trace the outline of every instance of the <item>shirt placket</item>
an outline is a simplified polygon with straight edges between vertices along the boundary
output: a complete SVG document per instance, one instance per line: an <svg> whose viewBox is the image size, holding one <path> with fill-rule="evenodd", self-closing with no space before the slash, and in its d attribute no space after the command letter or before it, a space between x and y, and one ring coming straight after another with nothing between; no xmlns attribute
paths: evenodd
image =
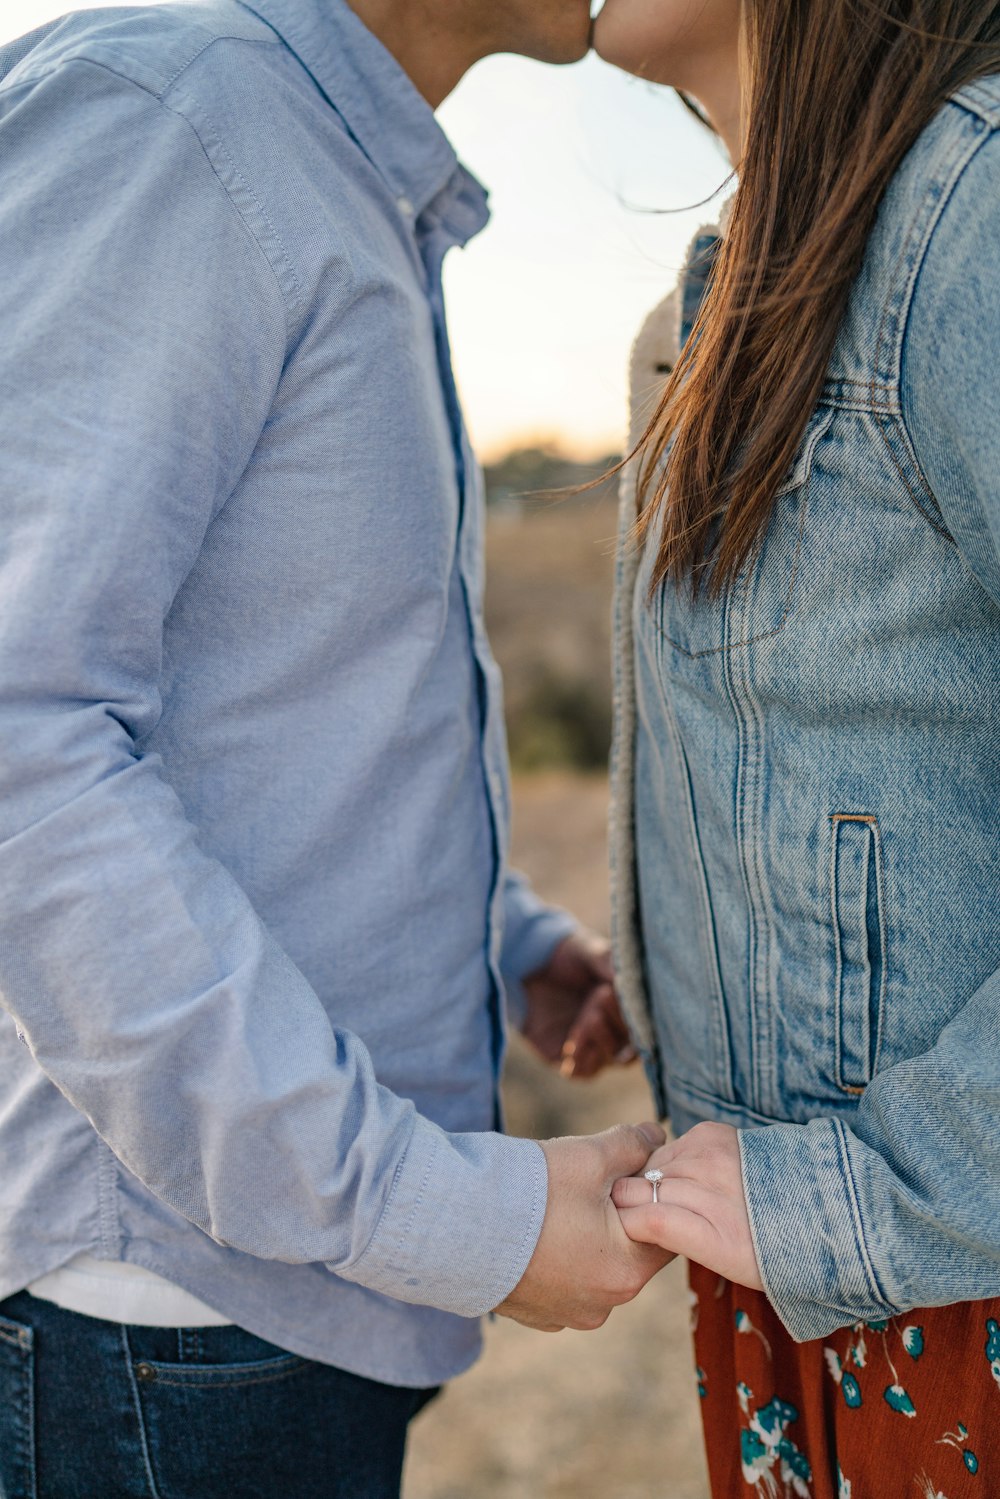
<svg viewBox="0 0 1000 1499"><path fill-rule="evenodd" d="M495 1076L500 1077L506 1037L501 1002L503 990L500 966L504 917L503 876L507 858L509 793L502 703L482 615L480 579L484 501L481 472L469 441L453 371L442 278L445 254L457 243L435 214L426 214L419 243L427 277L428 297L432 311L439 372L455 455L459 500L459 518L456 545L456 556L477 680L479 711L479 753L492 841L492 865L486 927L486 945L490 983L491 1053ZM500 1126L500 1109L498 1100L495 1123Z"/></svg>

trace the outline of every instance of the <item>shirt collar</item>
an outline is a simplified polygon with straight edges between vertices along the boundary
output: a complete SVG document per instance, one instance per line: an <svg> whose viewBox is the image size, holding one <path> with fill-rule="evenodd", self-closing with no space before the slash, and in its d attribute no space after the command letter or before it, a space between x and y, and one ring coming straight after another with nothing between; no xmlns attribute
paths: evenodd
<svg viewBox="0 0 1000 1499"><path fill-rule="evenodd" d="M485 226L489 216L485 190L461 164L432 110L400 65L344 0L240 0L277 33L302 64L405 210L408 206L417 218L433 203L436 215L462 244Z"/></svg>

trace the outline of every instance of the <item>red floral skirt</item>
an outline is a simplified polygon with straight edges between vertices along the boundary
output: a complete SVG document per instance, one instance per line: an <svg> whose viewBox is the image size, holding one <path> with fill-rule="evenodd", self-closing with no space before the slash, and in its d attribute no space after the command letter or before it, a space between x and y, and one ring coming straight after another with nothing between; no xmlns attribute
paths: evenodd
<svg viewBox="0 0 1000 1499"><path fill-rule="evenodd" d="M764 1295L740 1288L701 1267L689 1267L697 1375L713 1499L1000 1499L1000 1301L965 1303L854 1326L802 1346L791 1340Z"/></svg>

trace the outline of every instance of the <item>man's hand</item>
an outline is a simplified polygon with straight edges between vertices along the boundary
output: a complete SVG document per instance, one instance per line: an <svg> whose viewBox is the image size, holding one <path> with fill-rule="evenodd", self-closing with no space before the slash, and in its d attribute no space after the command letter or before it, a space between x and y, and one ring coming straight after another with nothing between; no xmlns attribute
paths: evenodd
<svg viewBox="0 0 1000 1499"><path fill-rule="evenodd" d="M538 1330L592 1330L604 1324L614 1307L633 1299L673 1255L659 1249L633 1244L625 1233L611 1198L612 1184L623 1172L641 1169L651 1148L664 1140L663 1131L654 1123L637 1126L622 1125L594 1137L554 1139L541 1144L547 1158L549 1182L548 1203L539 1241L522 1281L496 1311Z"/></svg>
<svg viewBox="0 0 1000 1499"><path fill-rule="evenodd" d="M522 982L529 1003L523 1035L549 1064L558 1066L564 1077L591 1078L612 1062L625 1064L636 1059L617 1000L609 943L582 929L566 938L557 946L547 964Z"/></svg>
<svg viewBox="0 0 1000 1499"><path fill-rule="evenodd" d="M727 1125L703 1122L676 1141L654 1152L642 1169L660 1169L664 1176L658 1187L658 1203L652 1203L652 1185L640 1175L616 1182L613 1194L626 1233L637 1242L659 1246L677 1255L683 1255L739 1285L758 1290L764 1289L753 1244L743 1184L737 1130Z"/></svg>

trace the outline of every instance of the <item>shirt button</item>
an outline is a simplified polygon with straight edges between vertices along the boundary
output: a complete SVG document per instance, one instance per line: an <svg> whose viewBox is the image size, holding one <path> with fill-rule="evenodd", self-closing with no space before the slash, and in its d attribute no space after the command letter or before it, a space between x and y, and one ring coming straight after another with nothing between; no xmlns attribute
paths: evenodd
<svg viewBox="0 0 1000 1499"><path fill-rule="evenodd" d="M404 195L397 198L397 205L401 213L406 217L412 217L414 213L414 208L410 199Z"/></svg>

